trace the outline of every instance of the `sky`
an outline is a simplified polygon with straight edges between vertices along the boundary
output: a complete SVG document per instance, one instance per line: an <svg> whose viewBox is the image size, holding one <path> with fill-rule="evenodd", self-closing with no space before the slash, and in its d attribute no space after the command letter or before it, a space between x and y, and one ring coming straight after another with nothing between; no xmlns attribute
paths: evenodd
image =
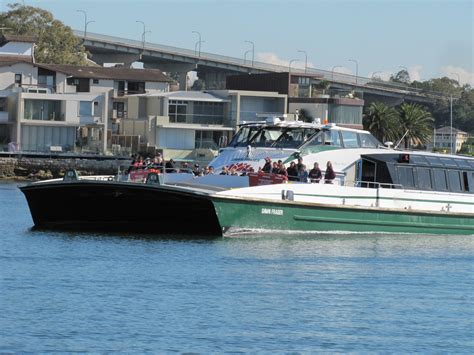
<svg viewBox="0 0 474 355"><path fill-rule="evenodd" d="M202 36L202 51L242 58L251 45L245 41L255 42L255 60L286 65L293 59L299 60L293 66L304 67L305 55L297 50L307 51L308 66L328 70L338 66L334 71L356 74L356 64L348 59L356 60L358 64L358 75L368 77L374 74L386 79L392 74L407 68L412 80L427 80L431 78L446 76L474 86L474 0L256 0L93 0L15 0L33 6L40 7L53 13L55 17L74 29L84 30L84 14L76 10L86 10L90 22L87 31L132 39L141 40L143 25L135 21L143 21L146 25L146 42L171 45L184 48L193 49L198 38L192 31L199 31ZM0 0L0 11L8 11L7 4L14 0Z"/></svg>

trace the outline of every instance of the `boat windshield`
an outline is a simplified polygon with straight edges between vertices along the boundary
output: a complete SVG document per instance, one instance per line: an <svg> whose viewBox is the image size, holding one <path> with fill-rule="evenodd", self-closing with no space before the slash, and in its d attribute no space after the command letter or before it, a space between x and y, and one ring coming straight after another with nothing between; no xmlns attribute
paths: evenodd
<svg viewBox="0 0 474 355"><path fill-rule="evenodd" d="M383 145L368 132L358 132L346 130L324 129L313 137L306 143L304 144L304 148L309 148L315 146L321 146L323 145L341 148L341 147L348 148L377 148Z"/></svg>
<svg viewBox="0 0 474 355"><path fill-rule="evenodd" d="M241 147L250 145L254 147L294 148L298 148L301 145L318 131L318 128L298 127L260 126L243 126L237 133L229 144L230 147Z"/></svg>

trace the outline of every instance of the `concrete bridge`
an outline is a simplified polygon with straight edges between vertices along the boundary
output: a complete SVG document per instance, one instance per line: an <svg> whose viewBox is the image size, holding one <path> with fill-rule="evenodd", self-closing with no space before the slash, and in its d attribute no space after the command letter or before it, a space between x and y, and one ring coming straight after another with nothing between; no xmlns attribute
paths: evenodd
<svg viewBox="0 0 474 355"><path fill-rule="evenodd" d="M227 75L247 73L289 72L289 67L232 57L169 46L87 32L86 38L82 31L74 31L76 36L84 40L84 45L91 54L91 59L100 64L109 63L123 63L128 66L137 61L143 62L145 68L156 68L169 73L177 73L180 88L187 88L186 79L188 71L196 71L200 79L204 80L208 89L224 89ZM380 80L345 74L312 68L307 68L306 73L319 79L329 81L332 89L363 91L365 101L384 101L389 104L395 104L405 101L409 101L429 104L440 95L400 84L387 82ZM302 69L291 68L291 73L296 74L302 74Z"/></svg>

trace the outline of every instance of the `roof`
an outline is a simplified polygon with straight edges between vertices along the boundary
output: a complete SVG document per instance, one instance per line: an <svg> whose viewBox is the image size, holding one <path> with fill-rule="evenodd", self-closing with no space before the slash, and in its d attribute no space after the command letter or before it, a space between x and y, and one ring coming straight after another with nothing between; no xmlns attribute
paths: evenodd
<svg viewBox="0 0 474 355"><path fill-rule="evenodd" d="M436 128L436 133L446 134L450 134L451 132L451 127L445 126L437 129ZM467 135L468 133L461 130L457 129L453 127L452 130L452 132L456 134L458 133Z"/></svg>
<svg viewBox="0 0 474 355"><path fill-rule="evenodd" d="M35 36L18 35L6 34L5 34L0 36L0 46L1 46L9 42L19 42L32 43L36 43L37 39Z"/></svg>
<svg viewBox="0 0 474 355"><path fill-rule="evenodd" d="M20 55L4 55L0 54L0 66L6 66L15 64L20 63L33 63L33 58L32 56Z"/></svg>
<svg viewBox="0 0 474 355"><path fill-rule="evenodd" d="M172 82L173 80L167 76L161 71L157 69L135 69L127 68L83 66L54 64L35 64L39 67L53 71L61 72L74 77L79 78L105 79L116 80L132 80L152 82Z"/></svg>
<svg viewBox="0 0 474 355"><path fill-rule="evenodd" d="M161 93L143 94L138 96L155 97L167 97L172 100L198 101L207 102L228 102L229 100L224 99L216 95L207 92L197 91L172 91L174 92Z"/></svg>

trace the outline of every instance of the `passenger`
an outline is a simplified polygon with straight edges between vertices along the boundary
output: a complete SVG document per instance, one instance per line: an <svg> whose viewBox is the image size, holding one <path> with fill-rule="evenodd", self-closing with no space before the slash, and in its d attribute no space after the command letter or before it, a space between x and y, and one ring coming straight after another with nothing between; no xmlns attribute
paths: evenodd
<svg viewBox="0 0 474 355"><path fill-rule="evenodd" d="M215 173L214 167L213 166L209 166L208 169L208 175L214 175Z"/></svg>
<svg viewBox="0 0 474 355"><path fill-rule="evenodd" d="M285 176L287 176L287 171L284 165L281 160L278 160L278 164L277 162L278 168L278 172L277 174Z"/></svg>
<svg viewBox="0 0 474 355"><path fill-rule="evenodd" d="M220 174L218 175L229 175L229 170L227 166L224 166Z"/></svg>
<svg viewBox="0 0 474 355"><path fill-rule="evenodd" d="M238 176L239 175L235 167L232 167L230 170L230 175L234 176Z"/></svg>
<svg viewBox="0 0 474 355"><path fill-rule="evenodd" d="M298 181L298 171L296 167L296 163L292 161L290 164L290 166L286 169L288 178L288 180L293 181Z"/></svg>
<svg viewBox="0 0 474 355"><path fill-rule="evenodd" d="M176 173L175 164L174 160L172 159L170 159L165 165L165 169L167 173Z"/></svg>
<svg viewBox="0 0 474 355"><path fill-rule="evenodd" d="M265 159L265 164L261 170L265 173L271 173L272 167L272 165L271 158L267 157Z"/></svg>
<svg viewBox="0 0 474 355"><path fill-rule="evenodd" d="M310 170L308 176L310 180L311 183L319 183L322 178L322 173L317 162L315 162L314 165L313 169Z"/></svg>
<svg viewBox="0 0 474 355"><path fill-rule="evenodd" d="M298 171L300 170L303 164L303 159L300 155L297 160L298 160L298 162L296 166Z"/></svg>
<svg viewBox="0 0 474 355"><path fill-rule="evenodd" d="M325 183L328 184L332 184L334 179L336 178L336 175L333 169L332 164L329 160L327 163L327 165L325 175Z"/></svg>
<svg viewBox="0 0 474 355"><path fill-rule="evenodd" d="M271 173L274 174L278 174L280 169L279 170L278 164L277 162L273 162Z"/></svg>
<svg viewBox="0 0 474 355"><path fill-rule="evenodd" d="M153 163L153 167L159 171L162 172L163 166L163 160L160 155L159 157L158 155L156 156L155 157Z"/></svg>
<svg viewBox="0 0 474 355"><path fill-rule="evenodd" d="M192 172L195 176L202 176L202 172L200 168L198 163L195 163Z"/></svg>
<svg viewBox="0 0 474 355"><path fill-rule="evenodd" d="M299 169L298 172L298 178L300 182L308 183L308 171L306 170L306 166L303 164L301 164Z"/></svg>

